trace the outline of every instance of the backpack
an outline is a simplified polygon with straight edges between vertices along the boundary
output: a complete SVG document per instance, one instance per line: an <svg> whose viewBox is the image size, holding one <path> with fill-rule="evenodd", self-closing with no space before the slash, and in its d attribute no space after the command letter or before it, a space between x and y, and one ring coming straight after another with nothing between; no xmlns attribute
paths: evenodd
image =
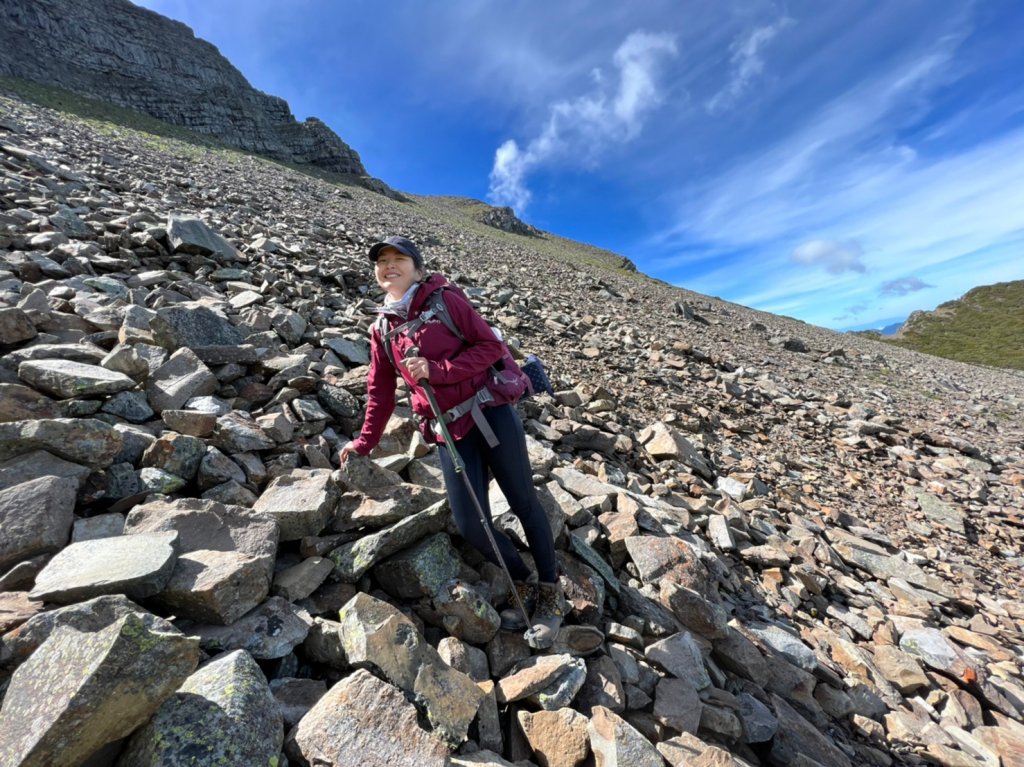
<svg viewBox="0 0 1024 767"><path fill-rule="evenodd" d="M489 376L484 388L467 401L459 404L443 414L445 421L450 422L468 413L472 413L474 420L493 447L498 444L492 432L480 415L479 407L482 403L513 404L523 398L543 391L553 396L554 391L542 363L536 355L528 355L523 366L518 364L498 329L491 325L492 330L502 345L503 351L502 357L488 368ZM458 288L447 285L439 288L428 296L426 307L415 319L388 330L386 317L382 314L374 324L380 335L387 356L397 370L398 365L390 341L399 334L411 335L424 323L435 317L455 336L465 343L466 339L450 314L443 297L444 291Z"/></svg>

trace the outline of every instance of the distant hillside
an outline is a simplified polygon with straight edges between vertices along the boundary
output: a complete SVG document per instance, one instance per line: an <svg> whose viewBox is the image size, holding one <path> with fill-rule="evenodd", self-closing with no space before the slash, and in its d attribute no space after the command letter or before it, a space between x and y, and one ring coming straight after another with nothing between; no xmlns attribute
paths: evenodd
<svg viewBox="0 0 1024 767"><path fill-rule="evenodd" d="M900 332L892 337L883 337L884 341L926 353L963 362L1006 368L1024 369L1024 279L974 288L959 299L944 303L931 312L915 312L910 316Z"/></svg>

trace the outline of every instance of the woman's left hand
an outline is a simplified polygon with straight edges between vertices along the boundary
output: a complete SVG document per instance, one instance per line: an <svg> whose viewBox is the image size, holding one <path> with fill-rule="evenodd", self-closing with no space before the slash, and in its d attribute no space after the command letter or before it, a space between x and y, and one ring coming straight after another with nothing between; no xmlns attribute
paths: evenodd
<svg viewBox="0 0 1024 767"><path fill-rule="evenodd" d="M429 363L427 359L423 357L411 357L403 359L402 363L408 371L411 377L415 380L429 380Z"/></svg>

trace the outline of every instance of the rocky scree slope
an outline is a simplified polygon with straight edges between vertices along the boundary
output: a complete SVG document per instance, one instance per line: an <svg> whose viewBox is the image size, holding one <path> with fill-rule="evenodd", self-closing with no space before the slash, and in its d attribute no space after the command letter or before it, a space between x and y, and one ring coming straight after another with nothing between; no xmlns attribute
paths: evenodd
<svg viewBox="0 0 1024 767"><path fill-rule="evenodd" d="M285 162L311 165L334 173L367 176L358 154L321 121L313 117L297 123L284 100L255 90L238 70L211 44L195 37L190 27L123 0L97 0L72 7L60 0L6 0L0 7L0 74L62 87L74 92L141 112L201 134L210 135L228 145Z"/></svg>
<svg viewBox="0 0 1024 767"><path fill-rule="evenodd" d="M358 188L339 188L247 155L207 150L79 120L3 96L0 105L0 658L0 761L4 764L183 764L194 758L233 764L748 765L1020 765L1024 751L1021 600L1024 382L1014 374L970 367L831 332L662 285L635 273L586 265L572 243L463 226L424 198L403 204ZM556 538L569 613L554 649L532 654L519 635L497 630L502 577L456 536L445 501L436 456L398 410L377 453L340 469L335 454L361 423L374 291L365 253L370 242L397 231L419 240L431 265L453 276L515 344L546 359L559 391L522 404L537 486ZM522 532L496 490L489 500L500 525L517 541Z"/></svg>

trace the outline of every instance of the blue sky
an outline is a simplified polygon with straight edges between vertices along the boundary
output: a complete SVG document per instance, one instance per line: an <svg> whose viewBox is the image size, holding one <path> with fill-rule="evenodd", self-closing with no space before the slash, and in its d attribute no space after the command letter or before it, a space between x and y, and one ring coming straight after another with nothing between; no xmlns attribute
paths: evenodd
<svg viewBox="0 0 1024 767"><path fill-rule="evenodd" d="M297 117L319 116L360 154L369 172L404 192L469 196L514 207L521 218L540 228L627 255L647 274L706 294L835 329L879 327L957 297L977 285L1024 278L1024 45L1024 5L1012 0L789 1L647 0L643 3L440 0L143 0L139 4L186 23L215 46L259 89L286 99Z"/></svg>

